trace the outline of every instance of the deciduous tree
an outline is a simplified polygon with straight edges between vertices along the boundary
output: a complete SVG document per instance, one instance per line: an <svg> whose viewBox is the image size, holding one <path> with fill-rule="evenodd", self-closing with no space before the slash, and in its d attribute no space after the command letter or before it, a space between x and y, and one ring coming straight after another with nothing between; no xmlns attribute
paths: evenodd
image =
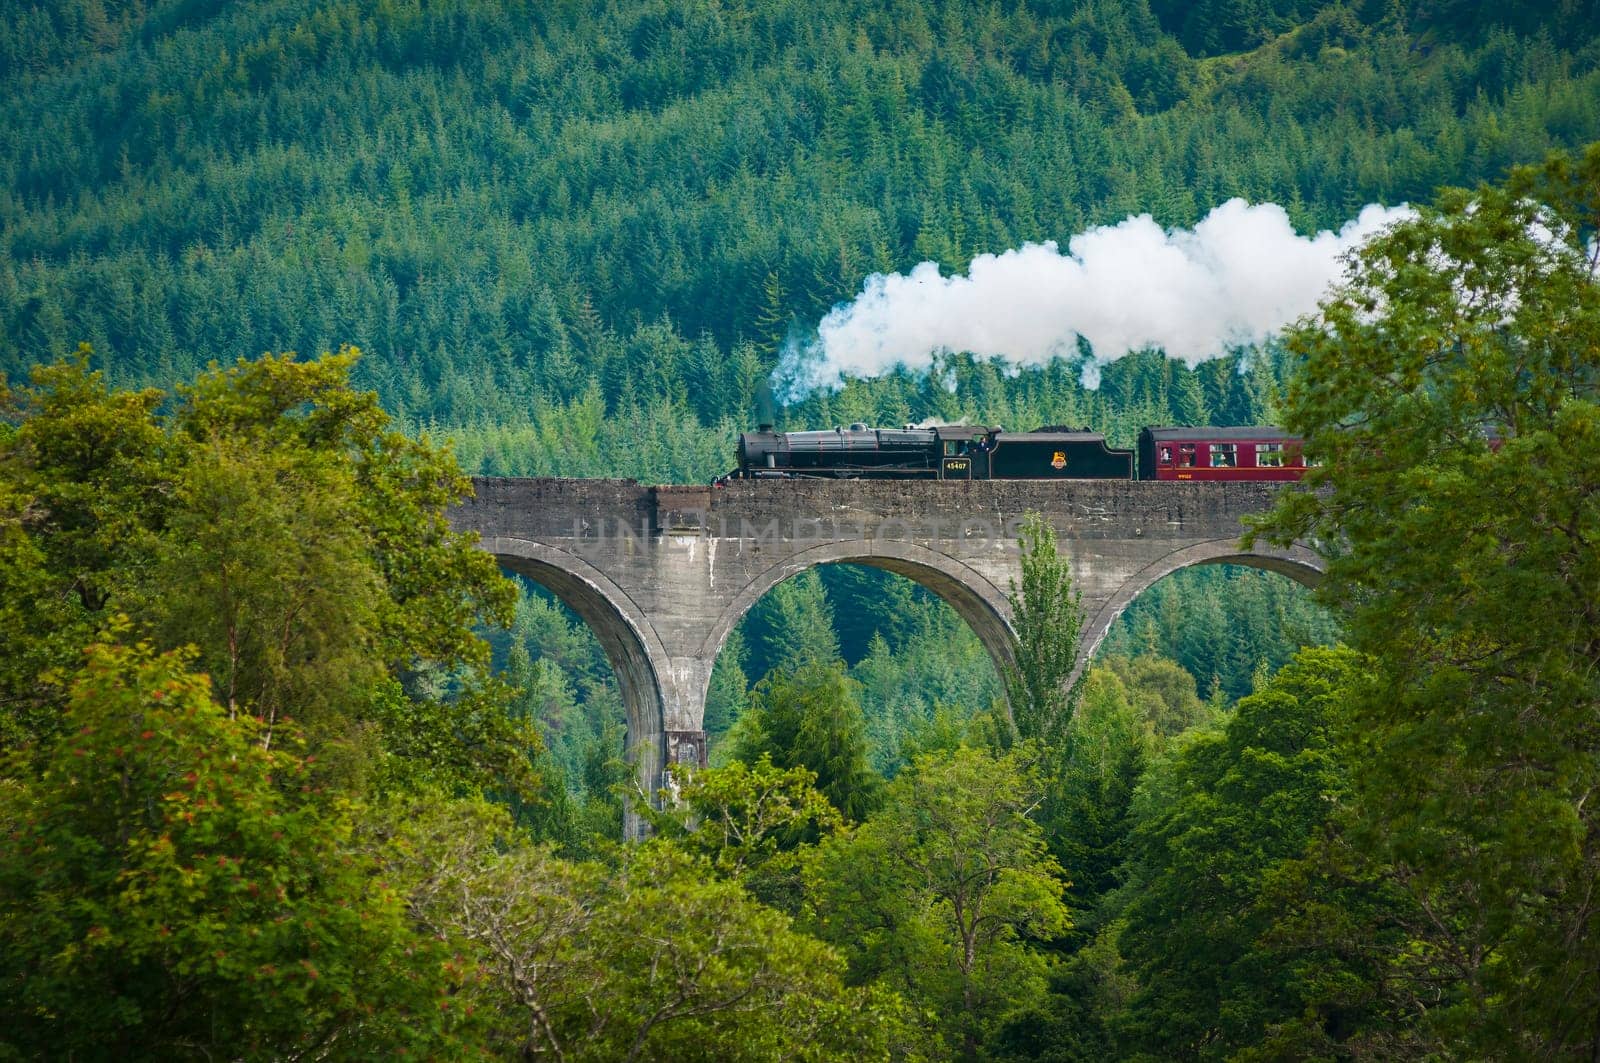
<svg viewBox="0 0 1600 1063"><path fill-rule="evenodd" d="M753 766L765 756L780 769L803 768L814 774L817 787L848 821L861 821L879 803L882 781L868 761L864 719L855 694L855 685L838 661L806 663L793 671L774 671L751 692L750 706L732 736L731 756Z"/></svg>
<svg viewBox="0 0 1600 1063"><path fill-rule="evenodd" d="M214 703L209 682L180 654L97 644L71 686L60 733L40 748L12 753L0 778L0 989L8 1003L0 1047L27 1056L182 1058L319 1056L368 1059L374 1051L455 1054L471 1050L440 996L454 985L444 966L450 958L411 926L401 897L354 838L364 810L317 787L315 767L282 721L271 747L261 739L266 726Z"/></svg>
<svg viewBox="0 0 1600 1063"><path fill-rule="evenodd" d="M658 835L676 839L679 845L706 856L722 875L753 885L751 877L776 859L784 866L767 870L759 880L769 883L795 865L793 851L798 841L837 829L844 823L839 812L814 786L816 775L804 767L778 769L764 753L753 766L738 761L694 773L676 796L676 808L651 816Z"/></svg>
<svg viewBox="0 0 1600 1063"><path fill-rule="evenodd" d="M524 1056L570 1060L806 1060L907 1058L916 1044L898 997L880 990L846 988L838 955L792 928L786 916L758 904L687 849L659 839L622 851L616 867L560 860L547 848L517 842L502 812L481 803L456 802L422 809L389 844L397 874L407 881L412 910L426 926L476 962L484 977L463 990L463 1001L489 1014L493 1049Z"/></svg>
<svg viewBox="0 0 1600 1063"><path fill-rule="evenodd" d="M328 769L354 783L525 786L525 750L538 741L503 712L504 695L484 673L489 653L474 625L507 621L515 590L468 536L450 530L444 509L471 488L446 450L392 431L373 394L349 387L357 352L351 349L310 363L275 355L208 372L174 395L114 390L88 364L89 355L37 370L31 385L9 393L8 411L18 424L0 440L8 566L26 606L12 614L6 640L27 669L4 669L8 729L45 738L60 691L40 676L75 667L77 650L117 613L162 648L193 645L221 704L265 723L258 740L269 746L278 721L292 711Z"/></svg>
<svg viewBox="0 0 1600 1063"><path fill-rule="evenodd" d="M1350 279L1291 340L1306 361L1288 394L1288 423L1322 464L1308 479L1316 489L1286 498L1267 527L1278 537L1316 540L1329 555L1325 596L1349 611L1349 639L1375 662L1376 681L1354 706L1355 803L1344 830L1367 871L1399 886L1419 915L1411 936L1391 950L1386 991L1399 993L1408 1028L1379 1051L1506 1057L1592 1058L1600 1046L1600 801L1600 466L1593 460L1600 442L1600 145L1583 155L1516 171L1504 185L1444 193L1435 208L1375 240L1357 254Z"/></svg>
<svg viewBox="0 0 1600 1063"><path fill-rule="evenodd" d="M939 1016L938 1027L952 1048L971 1058L1011 1008L1025 1005L1042 994L1048 961L1030 942L1060 934L1068 922L1062 871L1047 851L1041 829L1029 818L1041 798L1041 787L1015 753L999 758L965 746L949 754L921 756L889 785L885 807L859 828L823 841L807 873L808 904L814 929L846 952L855 981L886 979L914 1004Z"/></svg>
<svg viewBox="0 0 1600 1063"><path fill-rule="evenodd" d="M1163 1058L1219 1058L1264 1041L1271 1024L1299 1017L1308 996L1299 967L1316 968L1316 957L1291 950L1277 954L1262 939L1280 913L1266 901L1268 879L1299 858L1347 793L1347 768L1335 741L1337 724L1363 672L1360 657L1347 649L1303 651L1260 690L1242 700L1223 726L1182 736L1168 759L1154 764L1137 799L1119 945L1141 984L1118 1021L1132 1048Z"/></svg>

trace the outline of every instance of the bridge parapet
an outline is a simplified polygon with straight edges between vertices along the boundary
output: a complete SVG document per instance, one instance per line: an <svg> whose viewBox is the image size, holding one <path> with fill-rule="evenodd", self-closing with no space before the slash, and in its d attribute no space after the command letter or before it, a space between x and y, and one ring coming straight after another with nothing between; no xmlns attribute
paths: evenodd
<svg viewBox="0 0 1600 1063"><path fill-rule="evenodd" d="M756 533L772 527L770 538L812 540L820 526L830 538L871 537L953 540L964 527L972 538L987 528L1015 527L1029 511L1044 514L1062 539L1184 538L1238 536L1241 516L1266 510L1282 485L1266 483L1163 483L1132 481L1043 481L901 482L878 480L748 480L717 486L648 486L629 480L475 478L477 496L458 507L458 521L488 534L499 532L566 539L605 537L604 529L624 527L636 535L691 528L723 538L757 537Z"/></svg>

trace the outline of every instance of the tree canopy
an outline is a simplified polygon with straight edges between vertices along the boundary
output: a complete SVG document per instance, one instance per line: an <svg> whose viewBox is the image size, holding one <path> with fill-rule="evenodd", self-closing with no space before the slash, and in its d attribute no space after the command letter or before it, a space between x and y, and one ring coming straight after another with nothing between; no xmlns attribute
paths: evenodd
<svg viewBox="0 0 1600 1063"><path fill-rule="evenodd" d="M0 1046L30 1057L75 1054L199 1059L222 1053L263 1060L301 1053L360 1059L377 1050L454 1054L471 1048L455 1037L459 1023L437 1001L449 988L448 954L410 922L401 893L383 881L381 864L353 840L363 826L363 808L346 800L331 800L295 733L280 721L273 745L262 740L267 723L232 713L212 699L212 682L189 671L184 655L98 644L71 685L61 735L34 759L26 750L9 753L0 790L0 976L8 1005Z"/></svg>
<svg viewBox="0 0 1600 1063"><path fill-rule="evenodd" d="M1592 797L1600 776L1600 511L1593 455L1600 433L1600 146L1518 171L1504 184L1456 192L1360 251L1350 280L1292 340L1306 362L1287 398L1288 422L1322 464L1309 480L1318 490L1288 498L1267 526L1274 535L1314 539L1330 552L1326 596L1348 612L1348 639L1374 659L1374 682L1354 704L1356 805L1346 825L1358 875L1378 875L1401 886L1409 935L1391 987L1420 1017L1407 1035L1446 1054L1586 1056L1600 1046L1597 912L1589 895L1600 861L1600 825Z"/></svg>
<svg viewBox="0 0 1600 1063"><path fill-rule="evenodd" d="M10 743L38 740L59 729L60 677L78 667L80 648L118 625L166 650L192 645L217 699L232 714L256 717L268 747L280 722L291 713L329 770L359 785L404 776L445 785L525 785L524 750L537 740L512 724L487 673L488 649L474 625L508 620L515 591L470 539L449 529L443 509L470 488L446 449L393 432L374 395L348 386L355 350L305 363L280 355L210 371L173 393L112 389L84 350L73 360L36 369L32 383L4 395L12 426L0 441L8 563L16 566L8 615L5 736Z"/></svg>

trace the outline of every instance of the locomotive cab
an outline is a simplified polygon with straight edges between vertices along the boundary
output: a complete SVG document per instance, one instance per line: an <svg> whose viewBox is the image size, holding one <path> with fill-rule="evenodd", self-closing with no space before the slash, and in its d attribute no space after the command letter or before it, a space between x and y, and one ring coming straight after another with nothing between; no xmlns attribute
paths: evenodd
<svg viewBox="0 0 1600 1063"><path fill-rule="evenodd" d="M934 428L938 450L939 478L949 480L987 479L991 476L989 458L998 429L957 425Z"/></svg>

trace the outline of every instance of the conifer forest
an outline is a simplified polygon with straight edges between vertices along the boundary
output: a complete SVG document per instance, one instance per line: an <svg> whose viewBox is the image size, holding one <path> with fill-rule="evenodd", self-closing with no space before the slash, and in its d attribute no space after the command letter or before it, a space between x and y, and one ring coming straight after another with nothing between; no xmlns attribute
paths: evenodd
<svg viewBox="0 0 1600 1063"><path fill-rule="evenodd" d="M605 1061L1600 1060L1600 1L1585 0L287 0L0 0L0 1060L469 1058ZM703 717L709 764L647 794L630 759L624 689L603 642L556 592L506 570L447 518L479 476L593 478L704 486L734 468L740 432L861 424L1078 427L1130 449L1145 426L1280 426L1302 441L1308 469L1242 530L1247 545L1313 547L1325 572L1315 591L1274 572L1219 564L1176 571L1133 599L1075 682L1065 682L1083 626L1069 546L1036 514L1020 529L1014 666L1001 668L952 605L911 579L859 564L818 564L774 586L745 613L716 657Z"/></svg>

